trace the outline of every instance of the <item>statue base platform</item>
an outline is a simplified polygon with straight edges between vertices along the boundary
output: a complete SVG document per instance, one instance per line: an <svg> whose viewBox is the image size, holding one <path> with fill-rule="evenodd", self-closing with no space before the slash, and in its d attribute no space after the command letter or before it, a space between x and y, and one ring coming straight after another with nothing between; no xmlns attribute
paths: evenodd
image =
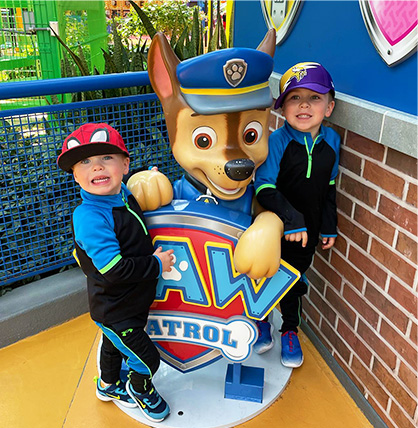
<svg viewBox="0 0 418 428"><path fill-rule="evenodd" d="M177 428L214 428L233 427L253 418L268 408L283 392L290 378L292 369L282 366L280 359L280 335L279 330L281 322L280 314L275 308L272 313L275 328L274 335L274 347L262 355L252 354L250 358L243 363L246 366L264 368L264 381L263 398L261 403L224 398L227 368L230 361L222 359L201 369L183 374L162 361L158 371L154 377L154 384L161 395L169 404L171 411L170 415L162 422L154 423L145 418L138 408L126 408L115 403L120 409L134 419L146 425L154 427Z"/></svg>

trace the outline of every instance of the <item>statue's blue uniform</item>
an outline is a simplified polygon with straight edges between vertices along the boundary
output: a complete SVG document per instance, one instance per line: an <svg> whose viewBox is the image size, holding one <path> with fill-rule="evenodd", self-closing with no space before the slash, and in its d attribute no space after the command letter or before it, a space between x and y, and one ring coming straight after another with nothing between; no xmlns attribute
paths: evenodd
<svg viewBox="0 0 418 428"><path fill-rule="evenodd" d="M216 201L219 205L229 209L245 213L246 214L251 215L252 204L254 193L254 189L253 185L248 185L245 193L238 199L229 201L209 196L205 199L210 203ZM204 194L188 180L187 180L185 176L175 182L173 187L174 199L196 200L200 198L205 201Z"/></svg>

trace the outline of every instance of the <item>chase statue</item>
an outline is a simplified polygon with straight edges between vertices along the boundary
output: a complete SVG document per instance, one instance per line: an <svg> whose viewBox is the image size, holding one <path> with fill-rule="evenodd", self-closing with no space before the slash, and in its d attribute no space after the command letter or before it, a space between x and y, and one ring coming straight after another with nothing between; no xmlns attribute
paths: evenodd
<svg viewBox="0 0 418 428"><path fill-rule="evenodd" d="M171 202L174 193L174 199L201 199L249 214L254 214L255 200L252 182L255 169L263 163L268 154L268 124L271 106L273 101L268 80L273 69L273 57L275 49L275 30L270 30L257 49L234 48L217 51L193 58L180 63L163 34L157 33L153 39L148 55L148 71L152 85L163 106L172 151L176 160L185 171L183 178L175 183L173 190L162 174L156 171L141 172L131 177L128 186L144 211L153 210ZM234 265L237 271L255 279L274 276L280 266L280 240L283 233L283 224L277 216L270 212L262 212L256 216L251 226L242 234L234 251Z"/></svg>

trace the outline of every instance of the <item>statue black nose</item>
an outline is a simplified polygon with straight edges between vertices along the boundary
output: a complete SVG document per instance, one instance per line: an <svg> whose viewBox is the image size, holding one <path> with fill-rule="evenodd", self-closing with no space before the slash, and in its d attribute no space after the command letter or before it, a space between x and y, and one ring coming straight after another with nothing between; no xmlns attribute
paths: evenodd
<svg viewBox="0 0 418 428"><path fill-rule="evenodd" d="M255 166L254 162L249 159L238 159L227 162L225 165L225 172L228 177L233 180L238 181L242 181L247 179L252 176Z"/></svg>

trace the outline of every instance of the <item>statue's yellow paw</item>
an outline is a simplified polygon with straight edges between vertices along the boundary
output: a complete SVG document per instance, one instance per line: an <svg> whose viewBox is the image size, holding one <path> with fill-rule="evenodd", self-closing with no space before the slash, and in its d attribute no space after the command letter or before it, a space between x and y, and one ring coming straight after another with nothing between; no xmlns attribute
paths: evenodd
<svg viewBox="0 0 418 428"><path fill-rule="evenodd" d="M234 256L234 262L236 270L241 273L248 275L251 279L259 279L265 277L272 277L278 270L280 266L281 252L281 247L280 243L283 235L283 224L279 217L273 213L267 211L258 215L251 226L246 230L240 238L235 249Z"/></svg>
<svg viewBox="0 0 418 428"><path fill-rule="evenodd" d="M151 170L142 171L135 174L130 177L127 183L128 188L136 199L143 211L147 211L154 210L170 203L173 197L173 189L171 184L167 177L159 171Z"/></svg>

